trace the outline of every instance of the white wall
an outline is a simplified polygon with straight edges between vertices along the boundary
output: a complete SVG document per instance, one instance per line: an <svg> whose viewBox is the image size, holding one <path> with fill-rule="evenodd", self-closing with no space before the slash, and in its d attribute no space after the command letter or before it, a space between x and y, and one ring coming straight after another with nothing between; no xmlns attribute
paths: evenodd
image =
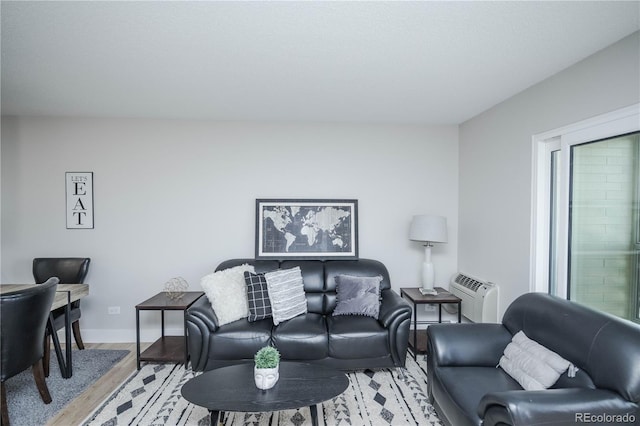
<svg viewBox="0 0 640 426"><path fill-rule="evenodd" d="M636 103L640 101L640 32L630 36L460 125L460 171L459 262L460 270L480 278L495 282L501 286L501 313L518 296L529 291L532 166L532 136Z"/></svg>
<svg viewBox="0 0 640 426"><path fill-rule="evenodd" d="M92 294L83 301L82 335L88 342L135 341L135 305L162 290L163 284L172 277L183 276L193 289L200 289L199 280L225 258L254 257L255 198L355 198L359 200L360 257L379 259L388 266L394 288L417 285L423 253L422 247L406 238L411 215L422 213L440 214L449 217L450 242L433 249L438 281L444 285L457 268L458 166L458 126L427 127L265 124L119 119L41 118L6 118L2 121L2 263L1 278L3 283L32 282L31 258L43 256L87 256L93 258L88 278ZM68 171L89 171L94 173L95 230L66 230L64 173ZM158 334L159 314L142 313L145 341ZM107 315L107 306L121 306L121 315ZM179 316L171 319L173 329L180 324Z"/></svg>

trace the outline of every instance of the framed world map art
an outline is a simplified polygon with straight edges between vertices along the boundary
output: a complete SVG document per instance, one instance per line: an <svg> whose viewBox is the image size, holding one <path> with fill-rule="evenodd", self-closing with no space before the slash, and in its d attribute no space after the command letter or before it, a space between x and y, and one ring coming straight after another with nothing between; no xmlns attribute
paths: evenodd
<svg viewBox="0 0 640 426"><path fill-rule="evenodd" d="M256 199L256 258L297 259L326 259L331 258L354 259L358 258L358 237L357 200L297 199Z"/></svg>

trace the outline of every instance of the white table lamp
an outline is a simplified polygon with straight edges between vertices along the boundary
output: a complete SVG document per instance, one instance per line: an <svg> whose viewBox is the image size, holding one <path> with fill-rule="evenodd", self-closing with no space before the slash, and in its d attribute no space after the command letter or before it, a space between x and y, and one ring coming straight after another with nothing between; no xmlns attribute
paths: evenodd
<svg viewBox="0 0 640 426"><path fill-rule="evenodd" d="M425 252L425 258L422 267L422 287L421 292L424 294L438 294L434 289L435 274L434 267L431 258L431 248L434 243L446 243L448 238L447 235L447 227L446 218L441 216L427 215L417 215L413 217L410 227L409 234L409 240L424 242Z"/></svg>

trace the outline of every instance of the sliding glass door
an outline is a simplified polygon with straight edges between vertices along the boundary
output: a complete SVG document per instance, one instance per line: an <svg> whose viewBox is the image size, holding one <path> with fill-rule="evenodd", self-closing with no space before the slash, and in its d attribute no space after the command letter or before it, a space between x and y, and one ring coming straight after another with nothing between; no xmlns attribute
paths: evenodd
<svg viewBox="0 0 640 426"><path fill-rule="evenodd" d="M638 320L638 300L639 222L638 213L640 136L636 133L577 145L570 146L569 229L567 293L568 298L609 313L632 320Z"/></svg>
<svg viewBox="0 0 640 426"><path fill-rule="evenodd" d="M531 290L546 292L640 323L640 103L631 106L558 129L534 136L534 167L533 171L534 189L532 208L532 245Z"/></svg>

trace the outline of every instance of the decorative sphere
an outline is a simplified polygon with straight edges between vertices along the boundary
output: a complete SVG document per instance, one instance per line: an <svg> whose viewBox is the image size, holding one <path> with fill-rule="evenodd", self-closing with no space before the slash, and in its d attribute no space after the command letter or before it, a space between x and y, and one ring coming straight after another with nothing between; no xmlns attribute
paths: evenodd
<svg viewBox="0 0 640 426"><path fill-rule="evenodd" d="M173 300L178 300L183 297L189 286L187 282L184 278L180 277L176 277L171 279L164 284L164 290L169 298Z"/></svg>

